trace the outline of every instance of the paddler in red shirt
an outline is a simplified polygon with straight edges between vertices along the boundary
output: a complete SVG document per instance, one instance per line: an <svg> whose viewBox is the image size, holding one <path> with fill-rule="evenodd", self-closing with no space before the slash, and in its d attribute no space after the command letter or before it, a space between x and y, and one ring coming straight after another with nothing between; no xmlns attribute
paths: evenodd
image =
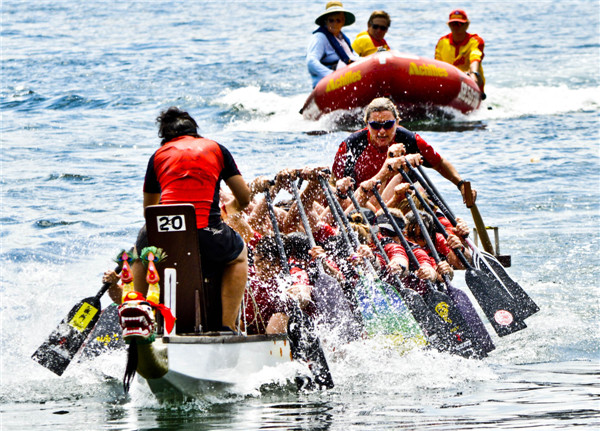
<svg viewBox="0 0 600 431"><path fill-rule="evenodd" d="M464 199L464 182L454 166L440 155L420 136L398 125L399 117L395 106L391 100L381 97L373 100L366 108L364 119L367 124L366 128L352 134L341 143L336 154L332 168L333 177L337 180L336 186L341 193L345 193L352 185L353 180L358 185L370 179L381 182L383 189L396 174L398 170L408 162L413 166L423 165L434 169L458 187ZM473 202L476 198L476 190L472 188ZM390 153L395 157L388 157Z"/></svg>

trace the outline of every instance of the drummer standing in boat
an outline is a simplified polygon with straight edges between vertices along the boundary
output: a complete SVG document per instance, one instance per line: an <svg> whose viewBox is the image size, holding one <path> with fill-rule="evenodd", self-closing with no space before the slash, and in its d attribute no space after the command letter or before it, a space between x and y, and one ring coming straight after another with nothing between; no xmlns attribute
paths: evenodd
<svg viewBox="0 0 600 431"><path fill-rule="evenodd" d="M162 139L161 146L151 157L148 164L144 185L144 208L150 205L191 203L195 206L200 254L202 258L203 275L222 269L221 297L222 305L222 324L225 330L238 331L236 323L247 280L248 266L247 249L240 235L222 221L219 200L220 183L223 179L233 194L234 202L230 203L238 211L243 210L251 201L251 192L239 171L235 162L229 151L223 146L214 141L202 137L198 134L196 122L188 113L172 107L161 113L157 119L159 127L159 135ZM136 245L138 252L147 242L143 229ZM135 274L135 280L143 279L143 267L141 275Z"/></svg>
<svg viewBox="0 0 600 431"><path fill-rule="evenodd" d="M309 43L306 60L308 69L312 79L312 84L314 88L320 80L334 71L351 63L359 58L352 49L351 43L347 36L342 32L342 27L352 25L355 21L355 15L343 8L342 2L336 1L329 1L326 6L326 10L317 17L315 23L320 27L314 31Z"/></svg>

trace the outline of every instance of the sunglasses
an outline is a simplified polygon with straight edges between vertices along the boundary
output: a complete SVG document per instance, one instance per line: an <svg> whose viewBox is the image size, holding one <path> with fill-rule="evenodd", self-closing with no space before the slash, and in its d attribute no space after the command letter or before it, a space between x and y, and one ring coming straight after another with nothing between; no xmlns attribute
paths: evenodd
<svg viewBox="0 0 600 431"><path fill-rule="evenodd" d="M375 30L381 30L386 31L388 30L388 26L373 24L370 26Z"/></svg>
<svg viewBox="0 0 600 431"><path fill-rule="evenodd" d="M328 18L327 21L329 23L342 23L343 21L343 19L339 18Z"/></svg>
<svg viewBox="0 0 600 431"><path fill-rule="evenodd" d="M382 128L386 130L387 130L391 129L394 125L395 124L395 120L389 120L384 122L372 121L368 123L371 128L375 130L379 130Z"/></svg>

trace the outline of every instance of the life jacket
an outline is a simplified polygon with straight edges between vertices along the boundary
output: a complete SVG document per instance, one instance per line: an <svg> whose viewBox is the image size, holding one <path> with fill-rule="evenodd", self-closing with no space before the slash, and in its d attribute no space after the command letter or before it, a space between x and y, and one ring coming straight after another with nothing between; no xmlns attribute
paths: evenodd
<svg viewBox="0 0 600 431"><path fill-rule="evenodd" d="M366 128L349 136L346 140L347 155L344 167L344 177L350 177L354 178L354 170L357 162L360 157L369 144L368 135L368 129ZM417 144L416 138L414 133L398 125L396 132L395 142L404 144L407 154L417 154L420 152ZM425 166L429 166L427 162Z"/></svg>
<svg viewBox="0 0 600 431"><path fill-rule="evenodd" d="M339 42L336 37L329 32L326 27L322 26L313 32L314 33L320 32L324 34L328 40L334 50L340 59L346 64L350 64L352 62ZM350 40L347 37L343 32L340 33L346 42L351 52L354 52L352 48ZM331 69L335 70L336 66L338 62L336 61L333 63L325 63L321 61L322 64Z"/></svg>

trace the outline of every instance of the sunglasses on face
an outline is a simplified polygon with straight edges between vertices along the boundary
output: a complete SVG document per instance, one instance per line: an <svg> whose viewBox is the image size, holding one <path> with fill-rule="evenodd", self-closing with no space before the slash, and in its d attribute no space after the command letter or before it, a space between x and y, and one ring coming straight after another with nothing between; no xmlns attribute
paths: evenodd
<svg viewBox="0 0 600 431"><path fill-rule="evenodd" d="M343 21L343 19L339 18L328 18L327 21L329 23L342 23Z"/></svg>
<svg viewBox="0 0 600 431"><path fill-rule="evenodd" d="M382 25L372 24L371 27L375 30L379 30L386 31L388 30L388 26Z"/></svg>
<svg viewBox="0 0 600 431"><path fill-rule="evenodd" d="M391 129L394 125L395 124L395 120L389 120L384 122L372 121L368 123L371 128L375 130L379 130L382 128L386 130L387 130Z"/></svg>
<svg viewBox="0 0 600 431"><path fill-rule="evenodd" d="M452 27L461 27L465 25L467 23L455 22L451 22L450 25Z"/></svg>

